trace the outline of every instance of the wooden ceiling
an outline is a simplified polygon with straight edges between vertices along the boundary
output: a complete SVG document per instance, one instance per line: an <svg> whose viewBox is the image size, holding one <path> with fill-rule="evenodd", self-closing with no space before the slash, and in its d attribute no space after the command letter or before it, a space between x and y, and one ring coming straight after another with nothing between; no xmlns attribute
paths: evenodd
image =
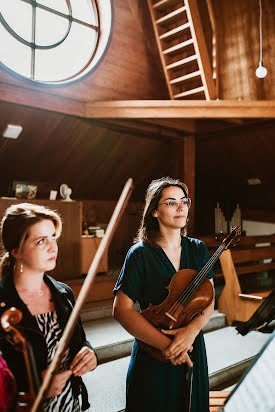
<svg viewBox="0 0 275 412"><path fill-rule="evenodd" d="M13 180L47 182L57 189L62 182L72 186L74 198L105 200L116 199L124 182L130 175L134 179L136 188L132 199L143 200L145 187L151 179L171 173L173 160L171 149L174 143L182 140L186 135L195 134L197 149L197 177L198 195L204 196L211 192L211 198L215 197L216 190L222 198L227 192L227 185L231 183L234 188L233 197L237 194L243 200L256 189L247 188L247 178L259 177L262 181L261 189L257 188L257 193L263 194L272 183L271 178L275 173L273 158L275 143L274 135L275 123L274 119L146 119L86 119L9 103L0 102L0 135L8 122L12 124L20 123L23 127L23 132L16 141L0 137L0 171L1 175L0 188L0 195L4 196L8 195L9 186ZM259 198L252 201L260 205Z"/></svg>
<svg viewBox="0 0 275 412"><path fill-rule="evenodd" d="M147 139L141 135L135 136L126 131L122 133L103 126L95 121L1 102L0 107L1 116L0 123L0 131L1 135L7 123L16 124L19 120L24 130L16 141L0 137L0 173L1 177L0 186L0 195L7 196L9 186L13 180L44 182L50 183L53 189L57 187L62 183L67 183L73 190L73 198L111 200L116 199L126 179L130 176L134 178L137 189L140 182L144 183L160 174L167 174L169 170L169 164L166 160L164 147L167 143L160 140ZM136 190L134 198L139 196Z"/></svg>

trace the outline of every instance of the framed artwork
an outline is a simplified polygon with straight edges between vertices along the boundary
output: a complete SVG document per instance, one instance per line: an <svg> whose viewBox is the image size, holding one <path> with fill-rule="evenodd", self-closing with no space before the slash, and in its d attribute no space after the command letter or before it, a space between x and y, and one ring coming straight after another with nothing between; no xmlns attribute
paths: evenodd
<svg viewBox="0 0 275 412"><path fill-rule="evenodd" d="M36 198L38 186L34 183L30 183L18 181L13 181L12 187L11 190L11 197L15 197L19 199L34 199Z"/></svg>

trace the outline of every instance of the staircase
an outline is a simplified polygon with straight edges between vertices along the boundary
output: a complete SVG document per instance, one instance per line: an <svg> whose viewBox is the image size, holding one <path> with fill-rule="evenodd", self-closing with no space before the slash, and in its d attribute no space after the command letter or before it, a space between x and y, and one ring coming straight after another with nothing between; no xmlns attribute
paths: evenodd
<svg viewBox="0 0 275 412"><path fill-rule="evenodd" d="M125 407L125 382L133 339L111 316L112 307L110 301L106 301L101 307L85 311L83 315L83 325L88 339L96 350L100 364L94 372L86 374L84 378L88 391L93 412L123 412ZM204 329L204 334L208 359L210 391L223 389L237 382L270 335L257 332L251 332L246 336L237 335L235 328L226 326L225 316L215 310L212 318ZM219 410L213 406L211 412Z"/></svg>
<svg viewBox="0 0 275 412"><path fill-rule="evenodd" d="M155 35L162 65L167 85L169 91L170 99L203 99L207 100L216 99L217 95L217 90L213 76L214 71L210 61L209 51L207 45L198 7L197 0L147 0L152 20ZM209 21L214 24L213 13ZM214 30L212 36L212 42L214 38ZM211 0L207 0L208 5ZM215 54L211 51L211 55Z"/></svg>

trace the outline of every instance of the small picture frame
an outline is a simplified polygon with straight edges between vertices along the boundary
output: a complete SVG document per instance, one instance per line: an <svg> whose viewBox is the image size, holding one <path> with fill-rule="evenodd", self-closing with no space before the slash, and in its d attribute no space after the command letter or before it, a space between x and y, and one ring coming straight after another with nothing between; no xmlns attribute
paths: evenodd
<svg viewBox="0 0 275 412"><path fill-rule="evenodd" d="M11 190L11 197L15 197L18 199L35 199L37 194L37 190L38 188L37 184L18 181L13 181L13 182Z"/></svg>

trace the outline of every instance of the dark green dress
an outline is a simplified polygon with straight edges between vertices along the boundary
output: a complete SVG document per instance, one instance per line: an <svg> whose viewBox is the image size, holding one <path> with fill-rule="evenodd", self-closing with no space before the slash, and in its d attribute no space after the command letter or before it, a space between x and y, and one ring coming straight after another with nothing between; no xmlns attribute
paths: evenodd
<svg viewBox="0 0 275 412"><path fill-rule="evenodd" d="M139 343L135 340L133 346L126 382L126 412L184 412L184 400L185 390L186 364L174 366L169 362L161 362L152 358L139 347ZM138 301L142 311L151 304L158 305L167 297L167 287L176 271L174 267L161 247L149 247L140 242L131 247L127 255L118 280L114 289L114 293L119 290L123 291L134 302ZM193 382L191 406L191 412L209 412L209 395L208 370L204 339L201 331L194 342L192 355L193 363ZM180 269L191 268L199 271L209 259L208 251L206 245L199 240L182 236L182 248ZM212 278L214 273L210 272L207 277Z"/></svg>

